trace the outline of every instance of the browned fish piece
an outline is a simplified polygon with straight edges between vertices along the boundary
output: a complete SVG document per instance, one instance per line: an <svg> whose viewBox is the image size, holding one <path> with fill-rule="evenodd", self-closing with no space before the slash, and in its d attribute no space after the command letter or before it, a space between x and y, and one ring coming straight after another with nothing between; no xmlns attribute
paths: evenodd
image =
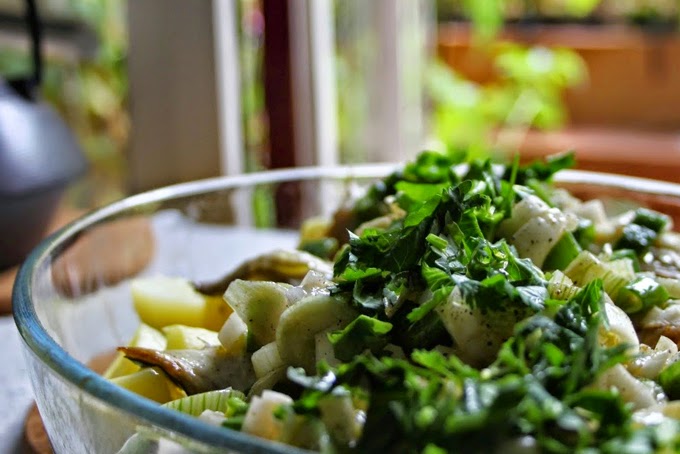
<svg viewBox="0 0 680 454"><path fill-rule="evenodd" d="M190 395L230 387L243 391L248 390L256 380L250 357L228 355L222 347L210 347L199 350L169 350L165 351L136 347L119 347L118 349L130 359L147 365L158 366Z"/></svg>
<svg viewBox="0 0 680 454"><path fill-rule="evenodd" d="M310 270L321 272L330 278L332 274L332 264L304 251L292 250L278 250L255 257L245 262L236 269L215 282L193 284L197 291L206 295L223 295L230 283L237 279L250 280L262 280L288 283L296 285L301 281Z"/></svg>

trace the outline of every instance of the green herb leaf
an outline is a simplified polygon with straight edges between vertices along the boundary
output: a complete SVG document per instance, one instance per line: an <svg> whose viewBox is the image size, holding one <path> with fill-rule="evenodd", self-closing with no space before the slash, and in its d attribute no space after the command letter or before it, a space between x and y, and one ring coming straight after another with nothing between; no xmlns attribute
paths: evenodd
<svg viewBox="0 0 680 454"><path fill-rule="evenodd" d="M365 315L360 315L346 327L341 330L332 332L328 334L328 338L333 345L335 357L343 361L351 361L357 355L367 350L376 353L382 349L389 341L387 335L392 329L392 324L369 317Z"/></svg>

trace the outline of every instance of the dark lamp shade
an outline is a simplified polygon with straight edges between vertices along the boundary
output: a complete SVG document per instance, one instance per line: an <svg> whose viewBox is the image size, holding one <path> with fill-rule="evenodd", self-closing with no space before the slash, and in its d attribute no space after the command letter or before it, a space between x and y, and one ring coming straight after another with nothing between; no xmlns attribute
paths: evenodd
<svg viewBox="0 0 680 454"><path fill-rule="evenodd" d="M57 113L46 104L23 97L4 81L0 79L0 270L20 263L41 238L67 184L85 171L87 164L80 148L72 133Z"/></svg>

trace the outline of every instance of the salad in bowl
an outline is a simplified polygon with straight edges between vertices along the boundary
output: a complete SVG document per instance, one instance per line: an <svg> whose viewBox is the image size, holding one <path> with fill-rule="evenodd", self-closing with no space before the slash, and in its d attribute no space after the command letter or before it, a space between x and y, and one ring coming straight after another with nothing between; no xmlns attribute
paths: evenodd
<svg viewBox="0 0 680 454"><path fill-rule="evenodd" d="M490 160L466 160L427 151L414 160L344 202L331 217L307 219L301 230L297 250L276 250L252 257L214 282L194 282L180 276L149 276L134 280L130 286L140 325L130 342L123 346L103 376L114 383L212 425L304 449L323 452L394 452L435 454L453 452L543 453L676 452L680 451L680 235L674 232L669 215L642 206L622 205L614 214L597 198L585 201L551 182L554 174L574 164L570 153L525 166L493 164ZM142 429L127 442L120 452L137 452L163 443L161 434Z"/></svg>
<svg viewBox="0 0 680 454"><path fill-rule="evenodd" d="M680 221L680 185L569 169L575 162L570 153L523 166L426 152L403 166L318 169L291 169L192 182L138 194L88 214L42 242L21 268L14 289L13 310L26 353L26 365L45 426L56 453L258 452L291 454L300 452L509 453L669 453L680 452L680 235L673 230L674 220ZM86 365L104 353L108 356L102 375Z"/></svg>

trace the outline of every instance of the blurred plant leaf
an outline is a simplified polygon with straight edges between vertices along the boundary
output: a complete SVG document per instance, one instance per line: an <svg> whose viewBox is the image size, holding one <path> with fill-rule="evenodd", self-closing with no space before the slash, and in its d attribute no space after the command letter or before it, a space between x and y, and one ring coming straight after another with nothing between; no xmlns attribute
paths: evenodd
<svg viewBox="0 0 680 454"><path fill-rule="evenodd" d="M449 66L441 62L434 62L428 70L427 81L427 91L433 102L433 133L450 150L470 149L473 155L488 155L495 152L494 131L506 128L525 129L534 127L541 129L557 128L564 124L567 115L562 98L563 91L580 83L587 77L587 70L579 55L569 49L551 49L544 47L528 47L517 44L503 43L497 45L493 60L497 77L490 83L480 85L464 78Z"/></svg>
<svg viewBox="0 0 680 454"><path fill-rule="evenodd" d="M566 12L571 15L578 17L585 17L592 13L595 9L603 0L566 0L564 7Z"/></svg>
<svg viewBox="0 0 680 454"><path fill-rule="evenodd" d="M473 25L473 31L476 38L482 41L488 41L494 38L503 26L504 20L504 0L463 0L463 7L466 14L470 19Z"/></svg>

